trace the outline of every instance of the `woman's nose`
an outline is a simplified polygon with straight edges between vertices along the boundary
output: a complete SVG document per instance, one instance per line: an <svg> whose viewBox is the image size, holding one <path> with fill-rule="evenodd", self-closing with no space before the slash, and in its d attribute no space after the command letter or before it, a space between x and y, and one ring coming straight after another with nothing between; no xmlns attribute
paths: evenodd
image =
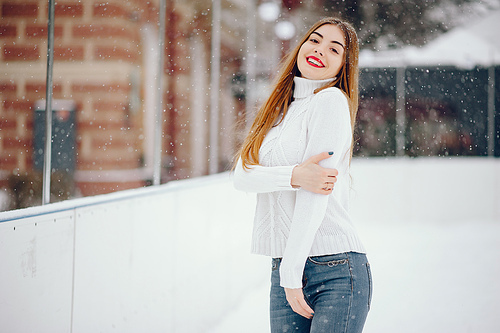
<svg viewBox="0 0 500 333"><path fill-rule="evenodd" d="M317 48L316 47L315 52L321 54L319 55L323 56L323 52L319 49Z"/></svg>

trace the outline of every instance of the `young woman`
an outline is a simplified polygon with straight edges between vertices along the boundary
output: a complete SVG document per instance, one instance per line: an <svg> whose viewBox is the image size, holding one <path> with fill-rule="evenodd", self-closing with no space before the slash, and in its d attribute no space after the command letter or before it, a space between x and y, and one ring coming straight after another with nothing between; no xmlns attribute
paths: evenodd
<svg viewBox="0 0 500 333"><path fill-rule="evenodd" d="M272 268L270 302L271 332L339 332L348 333L361 332L369 309L371 296L371 274L364 248L349 216L350 166L353 143L352 135L358 106L358 40L354 28L345 21L335 18L326 18L314 24L284 61L276 83L270 96L260 109L239 153L234 175L234 186L240 190L258 193L252 245L252 252L273 257Z"/></svg>

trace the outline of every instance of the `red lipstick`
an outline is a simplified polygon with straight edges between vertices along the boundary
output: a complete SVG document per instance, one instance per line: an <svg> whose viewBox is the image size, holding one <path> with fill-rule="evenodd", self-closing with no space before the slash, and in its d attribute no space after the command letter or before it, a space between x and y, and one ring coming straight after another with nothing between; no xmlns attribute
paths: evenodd
<svg viewBox="0 0 500 333"><path fill-rule="evenodd" d="M319 68L325 67L322 61L318 58L314 56L308 56L310 57L306 57L307 63L314 67Z"/></svg>

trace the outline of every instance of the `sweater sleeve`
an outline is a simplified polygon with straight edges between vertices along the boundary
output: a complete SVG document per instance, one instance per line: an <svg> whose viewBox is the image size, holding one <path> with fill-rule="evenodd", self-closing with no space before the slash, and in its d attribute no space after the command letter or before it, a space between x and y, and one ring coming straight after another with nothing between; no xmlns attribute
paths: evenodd
<svg viewBox="0 0 500 333"><path fill-rule="evenodd" d="M234 172L233 181L234 187L238 190L249 192L261 193L288 190L297 190L291 186L291 180L293 169L296 165L288 166L281 166L267 167L256 165L251 166L248 170L244 170L243 168L241 159L239 159Z"/></svg>
<svg viewBox="0 0 500 333"><path fill-rule="evenodd" d="M334 151L333 156L320 162L323 167L340 169L340 163L349 163L345 160L352 138L349 110L347 99L339 89L333 88L319 92L314 98L309 111L310 115L307 125L307 139L305 152L303 158L305 160L314 155L326 151ZM309 254L317 231L325 216L329 199L329 195L316 194L302 189L297 192L294 212L285 250L280 268L280 283L282 287L293 288L302 288L302 279L305 263ZM331 195L335 195L335 187L334 189Z"/></svg>

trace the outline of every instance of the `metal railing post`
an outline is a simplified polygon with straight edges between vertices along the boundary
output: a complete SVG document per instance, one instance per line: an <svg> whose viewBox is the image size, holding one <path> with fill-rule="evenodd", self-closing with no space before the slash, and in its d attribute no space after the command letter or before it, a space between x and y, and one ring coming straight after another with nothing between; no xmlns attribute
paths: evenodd
<svg viewBox="0 0 500 333"><path fill-rule="evenodd" d="M210 147L209 154L209 174L214 174L218 172L219 156L219 101L220 79L220 60L221 54L220 50L221 40L221 0L212 0L212 22L211 45L211 75L210 88L211 92L210 99L210 125L209 143Z"/></svg>
<svg viewBox="0 0 500 333"><path fill-rule="evenodd" d="M49 0L48 9L48 36L47 59L46 89L45 124L45 143L44 158L43 175L42 198L42 206L50 202L51 173L52 125L52 117L53 77L54 32L54 0Z"/></svg>
<svg viewBox="0 0 500 333"><path fill-rule="evenodd" d="M405 83L406 67L397 67L396 72L396 134L396 156L405 156L406 131L406 94Z"/></svg>
<svg viewBox="0 0 500 333"><path fill-rule="evenodd" d="M495 143L496 139L495 126L495 83L496 85L495 78L495 66L492 64L488 69L488 130L488 156L495 157Z"/></svg>
<svg viewBox="0 0 500 333"><path fill-rule="evenodd" d="M159 57L157 79L157 106L155 116L154 145L153 166L154 170L153 175L153 185L160 185L161 179L161 165L162 143L161 136L162 138L162 121L163 101L163 97L162 93L163 89L162 85L164 68L165 31L166 31L165 25L166 17L166 0L160 0L159 19L159 27L158 31L159 37Z"/></svg>
<svg viewBox="0 0 500 333"><path fill-rule="evenodd" d="M253 113L255 105L256 61L256 16L257 10L255 0L248 0L246 4L247 8L247 24L246 45L247 49L246 56L246 70L245 93L245 132L248 132L251 126L253 119Z"/></svg>

